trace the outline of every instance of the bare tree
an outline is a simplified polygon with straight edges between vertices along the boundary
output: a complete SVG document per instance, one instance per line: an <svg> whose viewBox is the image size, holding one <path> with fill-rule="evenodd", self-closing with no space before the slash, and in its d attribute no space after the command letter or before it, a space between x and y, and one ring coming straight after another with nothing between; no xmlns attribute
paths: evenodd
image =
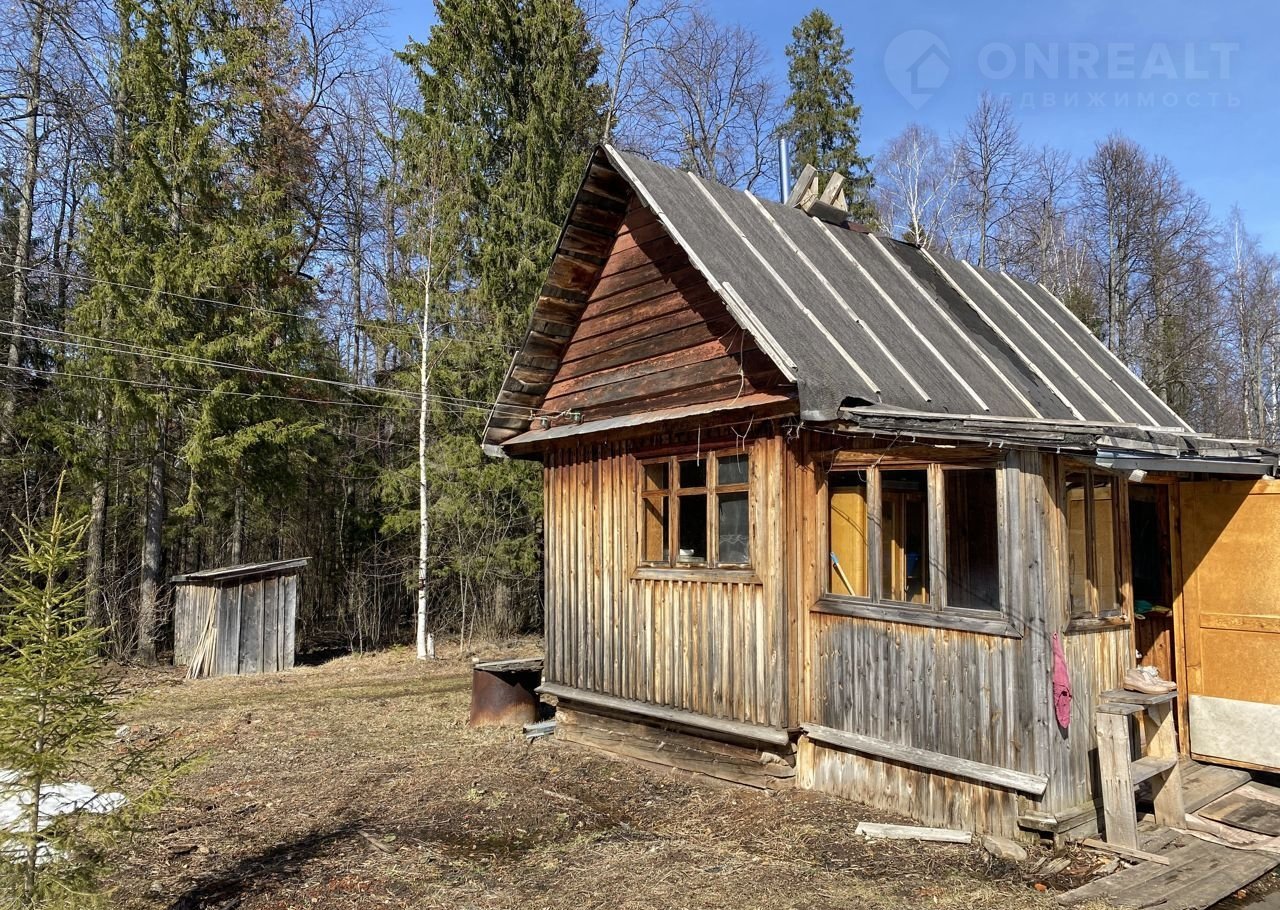
<svg viewBox="0 0 1280 910"><path fill-rule="evenodd" d="M16 62L13 97L19 101L19 110L12 116L21 126L20 144L18 148L16 189L17 207L11 266L13 290L11 324L6 361L10 376L21 367L23 346L22 331L26 328L31 301L32 267L34 261L33 238L37 188L40 176L42 141L40 117L44 91L45 48L50 29L49 8L43 0L26 0L19 4L26 47L26 60ZM0 421L7 435L12 426L17 401L11 388L4 398Z"/></svg>
<svg viewBox="0 0 1280 910"><path fill-rule="evenodd" d="M950 252L958 178L954 156L931 128L915 122L889 141L875 157L876 167L873 199L880 221L899 237L929 249Z"/></svg>
<svg viewBox="0 0 1280 910"><path fill-rule="evenodd" d="M772 142L780 110L777 90L768 73L768 55L757 36L741 27L721 24L702 11L694 11L680 21L672 36L670 46L657 55L643 75L643 91L636 105L633 126L621 123L617 127L633 137L636 147L656 158L729 186L750 190L774 173Z"/></svg>
<svg viewBox="0 0 1280 910"><path fill-rule="evenodd" d="M1083 165L1081 176L1081 204L1087 226L1087 238L1100 292L1098 316L1106 345L1123 357L1129 354L1128 334L1135 293L1133 284L1140 265L1140 235L1142 227L1147 164L1142 149L1126 137L1114 135L1097 145L1094 153Z"/></svg>
<svg viewBox="0 0 1280 910"><path fill-rule="evenodd" d="M1280 347L1280 256L1263 252L1256 237L1248 233L1240 209L1233 208L1226 226L1226 260L1224 264L1224 297L1239 359L1241 410L1245 434L1273 443L1277 436L1277 401L1276 394L1277 354Z"/></svg>
<svg viewBox="0 0 1280 910"><path fill-rule="evenodd" d="M683 20L690 14L691 7L687 0L623 0L599 11L592 21L593 30L601 44L602 51L600 71L605 78L608 96L602 130L603 140L631 147L631 137L618 129L619 122L630 127L643 94L642 74L654 65L656 58L671 46Z"/></svg>
<svg viewBox="0 0 1280 910"><path fill-rule="evenodd" d="M995 245L1002 227L1014 214L1021 199L1026 172L1027 155L1008 97L997 98L984 91L975 110L967 119L964 130L953 140L961 190L957 201L971 236L967 254L976 259L978 266L994 265Z"/></svg>

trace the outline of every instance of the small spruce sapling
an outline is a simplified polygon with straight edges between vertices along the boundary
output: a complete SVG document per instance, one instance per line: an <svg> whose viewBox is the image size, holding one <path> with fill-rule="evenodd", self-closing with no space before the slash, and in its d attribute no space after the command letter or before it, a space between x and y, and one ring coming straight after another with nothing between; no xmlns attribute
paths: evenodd
<svg viewBox="0 0 1280 910"><path fill-rule="evenodd" d="M155 749L121 745L104 750L118 726L119 683L107 673L101 655L101 630L87 623L84 612L84 584L79 571L86 520L67 518L60 490L52 516L40 526L20 525L10 554L0 567L0 801L21 810L0 832L0 893L20 908L94 905L98 902L97 881L104 867L104 847L144 808L158 798L159 789L150 785L125 810L101 814L105 808L117 809L121 798L100 797L54 818L54 803L65 802L65 782L89 779L103 792L140 786L153 775Z"/></svg>

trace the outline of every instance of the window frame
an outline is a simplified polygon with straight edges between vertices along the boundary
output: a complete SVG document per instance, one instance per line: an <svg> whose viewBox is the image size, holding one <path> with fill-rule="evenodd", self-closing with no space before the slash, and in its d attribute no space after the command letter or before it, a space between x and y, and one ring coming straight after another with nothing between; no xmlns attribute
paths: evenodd
<svg viewBox="0 0 1280 910"><path fill-rule="evenodd" d="M886 457L882 452L837 453L826 466L820 487L821 547L830 549L829 507L832 475L845 470L866 472L867 481L868 597L831 592L831 566L824 560L817 611L835 614L974 632L1012 638L1023 637L1013 620L1011 569L1004 514L1007 479L1004 458L976 453L970 457L949 460ZM964 470L991 470L995 473L996 489L997 566L999 609L974 608L951 602L946 575L946 547L945 474ZM882 597L883 471L920 470L926 471L928 598L925 604Z"/></svg>
<svg viewBox="0 0 1280 910"><path fill-rule="evenodd" d="M673 574L708 573L718 578L737 577L754 577L755 536L752 532L751 459L750 451L739 446L692 454L687 452L637 459L639 525L636 576L669 577ZM720 495L744 494L746 498L748 531L747 562L720 562L719 515ZM679 555L680 501L681 495L706 495L707 511L706 525L707 551L705 561L681 561ZM646 509L650 501L665 499L667 504L667 522L668 558L664 560L645 560ZM720 459L726 457L742 457L746 462L747 481L739 483L721 483L719 477ZM704 485L684 488L680 483L680 462L703 461L707 467ZM665 464L667 469L667 486L659 490L646 490L646 469L654 464Z"/></svg>
<svg viewBox="0 0 1280 910"><path fill-rule="evenodd" d="M1082 462L1064 461L1060 467L1058 478L1058 500L1061 504L1061 524L1064 543L1062 565L1068 621L1067 631L1085 631L1126 625L1130 622L1131 587L1128 568L1124 561L1127 556L1122 538L1128 534L1127 486L1122 477L1112 472ZM1067 487L1067 477L1074 474L1085 475L1085 489L1090 493L1083 498L1085 524L1083 530L1085 543L1086 573L1085 606L1078 610L1072 593L1069 507ZM1110 483L1112 494L1111 556L1116 594L1114 607L1104 610L1099 601L1096 522L1097 502L1093 492L1099 479Z"/></svg>

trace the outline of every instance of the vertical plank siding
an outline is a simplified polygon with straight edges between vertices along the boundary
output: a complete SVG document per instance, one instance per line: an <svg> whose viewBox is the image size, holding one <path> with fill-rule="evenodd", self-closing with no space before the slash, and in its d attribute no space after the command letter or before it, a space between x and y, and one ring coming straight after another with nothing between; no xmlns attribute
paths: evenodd
<svg viewBox="0 0 1280 910"><path fill-rule="evenodd" d="M1097 792L1093 715L1097 693L1117 685L1131 648L1127 626L1105 631L1068 632L1065 527L1057 490L1058 456L1031 451L1012 451L1004 461L999 509L1003 610L1014 634L997 635L807 610L807 720L833 729L1048 778L1048 789L1040 798L806 741L798 758L799 783L931 823L1013 835L1023 810L1055 815L1092 800ZM824 554L821 471L814 451L832 443L815 437L796 444L792 488L799 500L789 508L791 590L802 603L817 605L826 568L815 556ZM1066 731L1059 730L1053 715L1051 634L1062 635L1075 694L1072 722Z"/></svg>
<svg viewBox="0 0 1280 910"><path fill-rule="evenodd" d="M1042 797L802 739L797 758L797 783L931 823L1013 835L1021 818L1078 817L1098 794L1093 719L1098 693L1115 686L1132 659L1128 625L1077 630L1070 622L1065 516L1060 486L1061 456L1029 450L1010 450L999 462L997 514L1001 555L1001 633L972 622L966 627L842 614L827 607L826 470L836 451L861 444L821 433L759 435L750 445L752 574L639 568L639 458L679 450L689 440L679 435L568 444L548 452L545 461L547 682L719 718L794 730L804 723L1048 779ZM1075 695L1071 724L1064 731L1057 726L1052 701L1052 635L1061 635ZM727 446L714 434L698 439L705 452ZM942 460L964 461L964 454L936 452ZM1121 577L1127 578L1127 560L1120 556Z"/></svg>
<svg viewBox="0 0 1280 910"><path fill-rule="evenodd" d="M782 439L770 436L751 442L751 542L755 578L744 578L740 572L720 582L709 573L637 569L639 495L637 453L645 454L645 444L620 441L558 449L547 457L545 473L547 681L618 697L696 712L713 717L779 727L788 726L786 619L778 570L782 501Z"/></svg>
<svg viewBox="0 0 1280 910"><path fill-rule="evenodd" d="M247 579L242 582L220 584L187 582L176 585L174 601L174 665L189 665L212 613L216 635L208 675L232 675L277 672L294 666L297 583L296 575L276 575Z"/></svg>

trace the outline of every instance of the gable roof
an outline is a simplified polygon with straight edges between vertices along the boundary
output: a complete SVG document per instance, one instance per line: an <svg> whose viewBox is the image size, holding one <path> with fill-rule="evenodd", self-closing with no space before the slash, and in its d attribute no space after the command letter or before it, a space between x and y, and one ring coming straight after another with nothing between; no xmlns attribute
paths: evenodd
<svg viewBox="0 0 1280 910"><path fill-rule="evenodd" d="M484 434L490 452L533 425L633 193L655 215L736 320L794 388L801 418L812 421L848 420L856 413L884 416L980 418L1059 426L1103 427L1109 436L1196 436L1195 432L1111 353L1065 306L1043 287L884 237L824 222L795 208L764 200L606 146L594 152L534 312L526 345L515 357ZM534 428L546 431L573 418L549 414Z"/></svg>

